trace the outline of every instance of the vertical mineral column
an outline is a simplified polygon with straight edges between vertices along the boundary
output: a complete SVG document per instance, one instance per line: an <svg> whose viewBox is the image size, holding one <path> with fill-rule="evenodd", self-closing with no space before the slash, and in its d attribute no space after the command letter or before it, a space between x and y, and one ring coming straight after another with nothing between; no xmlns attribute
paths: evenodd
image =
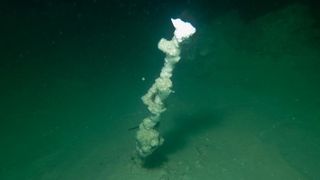
<svg viewBox="0 0 320 180"><path fill-rule="evenodd" d="M171 19L172 23L175 28L174 36L171 40L161 39L158 44L158 48L165 53L165 62L162 68L160 75L148 91L142 98L143 103L146 105L150 113L151 114L147 117L140 123L136 138L136 148L138 153L140 157L144 158L151 154L160 146L163 144L164 140L160 135L155 126L159 123L161 114L167 109L164 106L164 102L167 97L172 93L172 80L171 82L172 73L176 63L178 63L180 59L180 46L183 41L187 39L197 31L190 23L181 21L180 19Z"/></svg>

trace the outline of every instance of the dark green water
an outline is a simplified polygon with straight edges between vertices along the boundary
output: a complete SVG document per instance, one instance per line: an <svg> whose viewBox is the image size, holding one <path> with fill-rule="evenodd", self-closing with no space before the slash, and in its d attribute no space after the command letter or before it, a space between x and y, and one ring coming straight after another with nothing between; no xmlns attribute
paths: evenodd
<svg viewBox="0 0 320 180"><path fill-rule="evenodd" d="M200 179L239 180L259 179L264 180L307 180L320 179L320 33L318 3L311 1L265 1L258 2L234 0L226 1L111 1L105 2L101 0L84 1L43 1L34 0L26 2L2 1L0 8L1 37L0 44L0 121L0 180L98 180L102 179L119 180L126 179L153 180L196 180ZM137 126L148 113L140 98L146 92L160 72L164 56L156 47L161 37L171 38L173 30L170 17L178 17L190 22L198 29L192 40L183 46L182 57L174 72L173 81L175 92L167 99L167 110L164 114L159 128L165 139L164 144L141 166L134 161L135 147L135 131L127 129Z"/></svg>

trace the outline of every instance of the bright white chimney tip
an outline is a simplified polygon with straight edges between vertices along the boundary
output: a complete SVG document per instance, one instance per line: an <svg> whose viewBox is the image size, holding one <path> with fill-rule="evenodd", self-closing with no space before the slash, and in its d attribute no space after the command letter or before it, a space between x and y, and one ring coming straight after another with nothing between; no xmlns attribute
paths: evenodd
<svg viewBox="0 0 320 180"><path fill-rule="evenodd" d="M171 18L172 23L175 28L174 35L178 41L179 43L186 39L187 39L191 36L196 32L196 30L189 22L185 22L178 18L179 19L173 19Z"/></svg>

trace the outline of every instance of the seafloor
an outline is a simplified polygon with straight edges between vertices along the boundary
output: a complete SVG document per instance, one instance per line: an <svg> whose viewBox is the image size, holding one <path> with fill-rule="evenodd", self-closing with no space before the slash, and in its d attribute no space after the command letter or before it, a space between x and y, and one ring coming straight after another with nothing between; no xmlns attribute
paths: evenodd
<svg viewBox="0 0 320 180"><path fill-rule="evenodd" d="M147 30L134 38L130 35L119 37L105 34L110 44L106 45L99 41L104 36L88 34L87 41L74 38L63 38L50 41L50 48L31 46L28 51L23 51L16 56L16 61L4 63L1 68L1 120L0 179L5 180L107 180L170 180L213 180L282 180L286 179L295 180L319 179L320 175L320 72L319 29L314 25L315 21L307 7L299 4L294 4L250 20L242 19L236 10L223 13L211 19L209 23L198 25L197 33L191 42L185 45L181 60L175 70L173 80L175 93L168 98L166 111L159 127L165 139L163 146L141 166L135 161L135 130L127 130L136 126L147 115L147 111L140 98L147 90L161 69L163 55L155 47L160 36L154 36ZM25 42L39 43L45 35L29 37ZM168 25L158 30L157 35L163 32L168 33L169 21ZM29 43L17 45L17 49L25 49ZM152 28L153 24L146 24L144 29ZM3 59L13 58L8 52ZM28 34L38 33L27 29ZM104 48L111 48L110 52L106 52ZM133 31L141 31L136 26Z"/></svg>

